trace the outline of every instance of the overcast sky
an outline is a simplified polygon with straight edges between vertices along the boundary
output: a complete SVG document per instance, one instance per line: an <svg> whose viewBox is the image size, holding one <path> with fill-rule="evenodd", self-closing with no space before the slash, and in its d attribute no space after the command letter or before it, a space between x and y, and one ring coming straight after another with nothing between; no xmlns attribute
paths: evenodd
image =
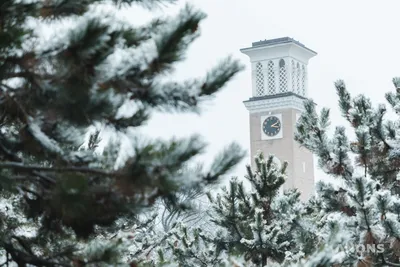
<svg viewBox="0 0 400 267"><path fill-rule="evenodd" d="M216 98L205 106L201 115L155 115L145 130L153 136L186 136L196 132L202 134L210 145L204 158L209 159L231 141L238 141L246 150L250 149L248 112L242 102L251 96L251 81L249 60L247 56L240 53L239 48L250 47L252 42L267 39L289 36L301 42L319 54L310 60L308 69L309 77L309 95L318 105L332 108L332 125L348 124L340 117L337 105L337 99L333 83L336 79L344 79L352 95L365 93L373 99L374 103L385 103L384 93L393 89L391 79L400 74L399 62L400 54L399 1L376 1L356 0L314 1L304 0L298 1L266 0L192 0L188 1L208 14L208 18L201 24L201 37L191 46L185 62L179 65L177 72L178 77L199 77L220 60L229 54L242 61L246 65L246 69L230 82ZM245 172L244 165L250 162L249 157L235 170L234 175L242 176ZM160 14L174 12L186 2L181 1L179 5L164 9ZM128 12L126 16L138 18L137 14ZM321 171L316 171L316 179L322 177Z"/></svg>

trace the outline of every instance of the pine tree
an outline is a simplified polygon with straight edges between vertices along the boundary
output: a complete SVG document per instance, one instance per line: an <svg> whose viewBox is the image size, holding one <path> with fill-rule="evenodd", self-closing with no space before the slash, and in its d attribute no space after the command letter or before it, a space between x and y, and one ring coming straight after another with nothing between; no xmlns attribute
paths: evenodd
<svg viewBox="0 0 400 267"><path fill-rule="evenodd" d="M125 239L108 238L122 228L134 225L143 208L150 207L160 198L178 206L177 194L215 182L242 159L243 151L236 145L231 145L218 156L209 170L203 169L195 173L185 171L193 158L204 150L205 144L197 135L184 139L140 141L134 133L150 119L152 111L177 112L198 112L201 103L215 94L243 67L231 58L225 59L203 77L176 82L166 78L174 71L175 63L183 60L186 49L199 35L199 23L205 18L205 14L188 5L176 17L155 19L146 25L136 26L117 18L118 11L127 5L140 4L152 10L158 3L174 1L130 0L35 0L29 1L5 0L0 3L0 179L3 201L17 202L15 214L1 213L0 251L6 263L13 262L19 266L87 266L107 263L116 266L125 260L117 252L126 245ZM104 128L117 137L102 148L104 153L96 153ZM122 151L133 151L126 160L120 161ZM40 29L48 29L53 34L47 38ZM121 137L131 140L128 144L120 142Z"/></svg>
<svg viewBox="0 0 400 267"><path fill-rule="evenodd" d="M305 112L299 120L297 128L298 132L295 139L318 156L320 166L325 172L339 181L338 186L325 181L320 182L317 187L317 197L310 207L310 215L316 221L318 240L316 244L317 251L298 266L400 266L400 238L399 231L400 227L399 168L399 122L388 120L384 116L387 112L386 106L382 104L374 109L370 99L363 95L352 98L343 81L337 81L335 85L339 100L339 106L343 116L350 124L355 134L355 141L349 141L344 127L336 127L335 132L331 139L328 134L329 118L329 110L324 108L318 115L315 106L311 100L305 103ZM400 105L400 79L396 78L392 80L397 91L386 94L386 98L393 110L398 114Z"/></svg>
<svg viewBox="0 0 400 267"><path fill-rule="evenodd" d="M216 198L210 197L212 205L211 221L221 229L208 239L213 243L217 252L227 251L228 255L236 257L243 257L246 262L252 266L267 266L267 262L283 262L290 251L294 255L301 252L302 248L296 245L296 241L303 229L304 223L302 219L305 210L299 199L299 192L292 190L280 193L281 188L285 181L287 162L281 163L272 155L265 159L261 152L255 158L255 171L248 165L246 178L250 183L252 191L247 190L243 182L235 178L230 181L229 188L225 188Z"/></svg>

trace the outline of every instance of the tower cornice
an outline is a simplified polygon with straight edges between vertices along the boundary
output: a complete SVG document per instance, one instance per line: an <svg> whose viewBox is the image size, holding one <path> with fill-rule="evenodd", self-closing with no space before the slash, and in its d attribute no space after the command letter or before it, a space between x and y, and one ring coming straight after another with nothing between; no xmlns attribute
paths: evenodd
<svg viewBox="0 0 400 267"><path fill-rule="evenodd" d="M243 102L245 106L250 113L255 113L273 111L280 109L292 108L300 111L304 111L304 102L306 98L296 94L292 92L281 93L281 94L261 96L257 97L253 97L248 100Z"/></svg>
<svg viewBox="0 0 400 267"><path fill-rule="evenodd" d="M287 37L280 37L282 38L278 38L266 40L262 40L257 42L253 42L251 47L241 49L241 51L244 51L256 49L260 49L267 46L269 47L274 46L276 46L288 44L294 44L309 51L310 52L315 55L318 53L314 51L298 41L294 40L293 38Z"/></svg>
<svg viewBox="0 0 400 267"><path fill-rule="evenodd" d="M300 59L303 63L307 64L309 59L317 55L317 53L299 42L289 37L283 37L274 39L261 41L257 42L253 42L251 47L240 49L241 52L249 56L251 62L263 60L269 60L275 58L279 58L287 56L294 57Z"/></svg>

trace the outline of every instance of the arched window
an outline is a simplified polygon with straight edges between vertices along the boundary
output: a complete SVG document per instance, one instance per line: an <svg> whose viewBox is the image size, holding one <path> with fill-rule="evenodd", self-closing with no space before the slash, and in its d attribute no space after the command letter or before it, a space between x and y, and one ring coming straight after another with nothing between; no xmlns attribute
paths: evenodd
<svg viewBox="0 0 400 267"><path fill-rule="evenodd" d="M305 96L306 96L306 69L304 65L302 65L302 76L301 80L302 86L301 85L302 91L302 95Z"/></svg>
<svg viewBox="0 0 400 267"><path fill-rule="evenodd" d="M257 96L261 96L265 94L264 87L264 76L262 63L258 62L256 65L256 94Z"/></svg>
<svg viewBox="0 0 400 267"><path fill-rule="evenodd" d="M296 92L296 66L294 60L292 60L291 63L291 74L292 90L290 91L295 92Z"/></svg>
<svg viewBox="0 0 400 267"><path fill-rule="evenodd" d="M268 94L270 95L275 94L275 76L274 65L273 61L269 61L268 64Z"/></svg>
<svg viewBox="0 0 400 267"><path fill-rule="evenodd" d="M279 64L279 89L280 93L287 92L287 75L285 63L284 59L280 59Z"/></svg>
<svg viewBox="0 0 400 267"><path fill-rule="evenodd" d="M300 81L301 77L301 70L300 65L297 61L296 70L296 89L297 87L296 93L300 95L301 95L301 85Z"/></svg>

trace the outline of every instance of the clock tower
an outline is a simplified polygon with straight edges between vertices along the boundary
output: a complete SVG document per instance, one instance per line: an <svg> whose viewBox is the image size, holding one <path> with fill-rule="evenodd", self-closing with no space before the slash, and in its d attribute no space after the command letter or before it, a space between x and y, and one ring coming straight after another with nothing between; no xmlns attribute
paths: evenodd
<svg viewBox="0 0 400 267"><path fill-rule="evenodd" d="M309 59L318 54L292 38L285 37L274 39L254 42L251 47L239 50L249 56L251 62L252 92L252 97L244 103L250 114L250 150L252 158L260 150L267 156L272 153L282 161L288 161L289 165L287 170L288 178L282 189L297 188L301 193L301 200L307 200L314 192L314 166L312 153L298 144L294 139L296 128L296 122L303 110L303 102L307 97L307 67Z"/></svg>

